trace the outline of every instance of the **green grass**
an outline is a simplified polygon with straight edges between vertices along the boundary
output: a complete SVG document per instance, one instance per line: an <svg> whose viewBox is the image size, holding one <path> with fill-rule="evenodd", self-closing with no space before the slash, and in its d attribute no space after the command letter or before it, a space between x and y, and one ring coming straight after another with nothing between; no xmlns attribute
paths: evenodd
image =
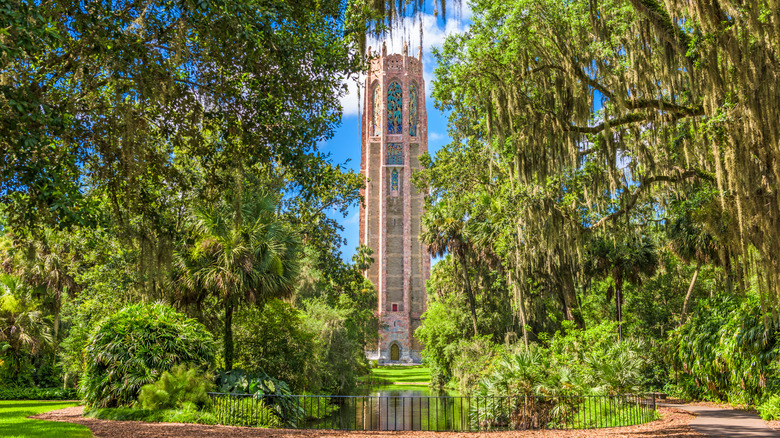
<svg viewBox="0 0 780 438"><path fill-rule="evenodd" d="M75 403L70 403L58 401L0 401L0 437L14 438L43 437L71 438L92 437L91 431L84 426L76 424L29 419L25 418L36 414L79 405Z"/></svg>
<svg viewBox="0 0 780 438"><path fill-rule="evenodd" d="M370 383L375 385L390 384L415 384L428 385L430 381L430 368L422 366L382 366L377 368L372 369L368 379Z"/></svg>

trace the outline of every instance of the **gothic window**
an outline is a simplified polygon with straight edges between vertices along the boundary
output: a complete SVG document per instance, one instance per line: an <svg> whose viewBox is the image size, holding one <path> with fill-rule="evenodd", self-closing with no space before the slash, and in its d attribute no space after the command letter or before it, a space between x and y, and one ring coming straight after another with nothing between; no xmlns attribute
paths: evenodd
<svg viewBox="0 0 780 438"><path fill-rule="evenodd" d="M388 143L386 150L386 165L403 165L403 151L402 144L398 143Z"/></svg>
<svg viewBox="0 0 780 438"><path fill-rule="evenodd" d="M371 135L376 136L380 135L381 129L381 123L380 119L381 113L381 96L379 84L375 84L372 95L371 118Z"/></svg>
<svg viewBox="0 0 780 438"><path fill-rule="evenodd" d="M409 129L408 131L410 136L417 137L418 119L418 92L416 84L413 82L409 87Z"/></svg>
<svg viewBox="0 0 780 438"><path fill-rule="evenodd" d="M399 173L397 169L393 169L391 173L391 190L396 193L399 189Z"/></svg>
<svg viewBox="0 0 780 438"><path fill-rule="evenodd" d="M387 100L387 114L388 134L402 134L402 90L400 84L396 82L392 82L388 87Z"/></svg>

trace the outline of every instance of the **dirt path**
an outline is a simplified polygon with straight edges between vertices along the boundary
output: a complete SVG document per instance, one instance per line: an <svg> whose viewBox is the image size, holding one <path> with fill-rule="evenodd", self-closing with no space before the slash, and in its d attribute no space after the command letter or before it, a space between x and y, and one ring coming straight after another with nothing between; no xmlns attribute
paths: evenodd
<svg viewBox="0 0 780 438"><path fill-rule="evenodd" d="M780 437L780 433L771 428L757 415L753 413L739 410L700 405L677 405L684 410L696 414L696 418L689 424L694 430L708 437L715 438L742 437L760 437L765 438Z"/></svg>
<svg viewBox="0 0 780 438"><path fill-rule="evenodd" d="M692 429L689 424L694 417L691 413L672 407L659 408L662 419L643 425L619 428L584 430L560 431L485 432L481 433L433 432L389 432L383 431L353 432L326 430L285 430L185 424L177 423L149 423L133 421L121 421L99 420L82 416L83 408L77 407L53 411L31 417L37 419L75 423L87 426L97 438L169 437L239 437L282 438L343 437L354 438L385 437L448 438L460 437L467 438L483 437L492 438L564 437L657 438L663 437L682 438L704 437Z"/></svg>

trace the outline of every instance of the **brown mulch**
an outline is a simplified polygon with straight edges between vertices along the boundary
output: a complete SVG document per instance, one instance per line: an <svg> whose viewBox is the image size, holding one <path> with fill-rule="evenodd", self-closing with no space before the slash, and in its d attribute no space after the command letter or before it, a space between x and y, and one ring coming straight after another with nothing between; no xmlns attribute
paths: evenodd
<svg viewBox="0 0 780 438"><path fill-rule="evenodd" d="M380 437L451 438L460 437L465 438L486 437L490 438L563 437L587 437L644 438L667 437L688 438L704 436L693 431L689 424L694 415L673 407L659 407L661 419L643 425L617 428L586 430L554 431L525 431L469 433L447 432L426 432L356 431L263 429L242 427L201 425L176 423L150 423L134 421L122 421L100 420L82 416L83 407L72 407L48 412L31 417L36 419L74 423L86 426L92 431L95 437L117 438L134 437L236 437L287 438L340 437L359 438Z"/></svg>

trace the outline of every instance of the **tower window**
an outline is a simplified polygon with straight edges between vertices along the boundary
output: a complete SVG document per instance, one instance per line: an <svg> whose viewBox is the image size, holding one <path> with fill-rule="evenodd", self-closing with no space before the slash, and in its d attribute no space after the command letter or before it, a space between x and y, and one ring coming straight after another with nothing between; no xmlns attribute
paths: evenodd
<svg viewBox="0 0 780 438"><path fill-rule="evenodd" d="M409 85L409 131L409 135L415 137L417 136L418 120L418 93L416 84L414 82Z"/></svg>
<svg viewBox="0 0 780 438"><path fill-rule="evenodd" d="M392 304L392 310L393 312L397 312L398 310L398 305L396 304Z"/></svg>
<svg viewBox="0 0 780 438"><path fill-rule="evenodd" d="M398 143L388 143L386 150L386 165L403 165L403 149L402 144Z"/></svg>
<svg viewBox="0 0 780 438"><path fill-rule="evenodd" d="M400 84L396 82L392 82L388 88L387 98L388 134L402 134L402 90Z"/></svg>
<svg viewBox="0 0 780 438"><path fill-rule="evenodd" d="M399 190L399 173L397 169L393 169L391 173L391 191L396 192Z"/></svg>
<svg viewBox="0 0 780 438"><path fill-rule="evenodd" d="M380 88L378 84L373 89L372 97L371 116L371 135L376 136L380 135L381 127L380 117L381 111L381 97Z"/></svg>

